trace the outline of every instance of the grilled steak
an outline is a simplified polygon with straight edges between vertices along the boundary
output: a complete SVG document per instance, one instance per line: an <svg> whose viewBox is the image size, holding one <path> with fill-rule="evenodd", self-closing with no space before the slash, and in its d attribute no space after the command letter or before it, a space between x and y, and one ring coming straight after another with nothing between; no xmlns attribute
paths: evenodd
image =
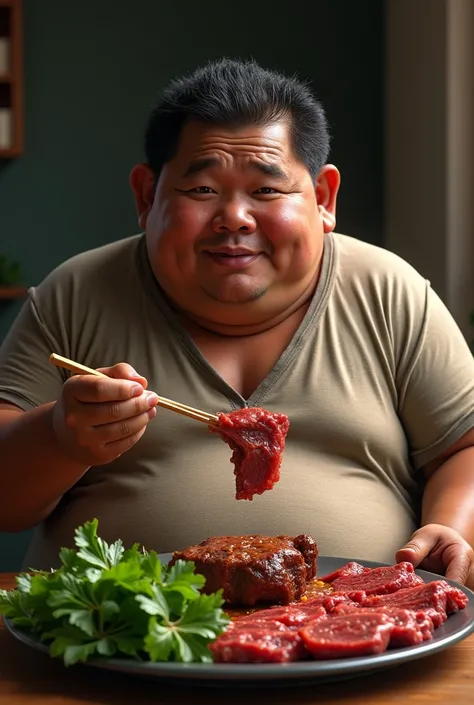
<svg viewBox="0 0 474 705"><path fill-rule="evenodd" d="M234 465L234 472L236 479L236 500L244 499L251 500L255 494L261 494L265 491L271 489L280 478L280 469L286 437L289 427L288 417L284 414L278 413L273 413L261 408L246 408L233 411L228 414L218 413L218 426L209 430L219 434L232 450L231 461Z"/></svg>
<svg viewBox="0 0 474 705"><path fill-rule="evenodd" d="M259 535L247 535L245 536L229 536L208 538L201 543L173 553L171 565L178 559L194 561L197 572L205 576L206 580L204 591L210 593L222 588L225 601L229 604L252 606L259 602L285 604L299 599L305 591L307 582L315 576L316 572L318 549L313 539L305 534L294 538L287 536L270 537Z"/></svg>

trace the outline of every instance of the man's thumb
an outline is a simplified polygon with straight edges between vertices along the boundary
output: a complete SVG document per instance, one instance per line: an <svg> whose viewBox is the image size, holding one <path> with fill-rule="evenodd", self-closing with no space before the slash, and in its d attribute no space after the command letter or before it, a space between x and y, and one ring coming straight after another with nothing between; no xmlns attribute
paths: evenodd
<svg viewBox="0 0 474 705"><path fill-rule="evenodd" d="M428 554L430 549L422 540L413 537L410 541L405 544L395 555L396 562L409 562L416 568L424 559Z"/></svg>

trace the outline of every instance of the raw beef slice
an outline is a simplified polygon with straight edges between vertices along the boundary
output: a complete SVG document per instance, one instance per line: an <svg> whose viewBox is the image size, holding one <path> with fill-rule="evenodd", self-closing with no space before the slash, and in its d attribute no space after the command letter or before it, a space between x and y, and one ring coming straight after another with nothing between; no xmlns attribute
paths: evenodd
<svg viewBox="0 0 474 705"><path fill-rule="evenodd" d="M460 589L453 587L443 579L410 588L405 588L391 594L369 596L362 605L366 607L382 607L387 606L403 608L422 613L426 616L430 617L436 629L447 619L447 615L465 607L467 603L467 597Z"/></svg>
<svg viewBox="0 0 474 705"><path fill-rule="evenodd" d="M261 663L276 662L280 663L303 660L307 655L302 639L299 635L297 630L287 628L282 623L263 623L247 624L245 629L236 627L235 622L209 646L215 662L236 663Z"/></svg>
<svg viewBox="0 0 474 705"><path fill-rule="evenodd" d="M370 572L371 569L353 561L351 561L331 573L318 578L320 581L327 583L331 583L337 579L343 577L347 577L353 575L359 575L365 573Z"/></svg>
<svg viewBox="0 0 474 705"><path fill-rule="evenodd" d="M234 472L236 479L236 499L243 499L252 500L254 495L262 493L273 488L280 478L280 471L282 456L289 427L289 421L287 415L280 413L273 413L261 408L246 408L233 411L227 414L222 413L218 414L218 427L210 427L211 431L219 434L232 450L231 461L234 465Z"/></svg>
<svg viewBox="0 0 474 705"><path fill-rule="evenodd" d="M389 618L383 614L374 612L362 614L356 612L352 614L336 615L330 614L324 619L317 620L302 628L299 633L303 640L305 646L315 659L331 659L360 656L381 653L387 649L389 643L393 625Z"/></svg>
<svg viewBox="0 0 474 705"><path fill-rule="evenodd" d="M390 647L410 646L419 644L431 638L434 628L431 619L425 615L409 610L387 606L383 607L374 607L370 608L356 607L346 604L342 604L335 607L334 614L350 614L356 612L360 615L376 612L383 614L388 617L393 626L389 642Z"/></svg>
<svg viewBox="0 0 474 705"><path fill-rule="evenodd" d="M414 568L412 564L407 562L402 562L392 566L384 566L375 568L361 574L338 577L331 583L334 590L346 592L351 591L361 590L365 591L367 595L392 593L406 587L423 584L423 580L414 572Z"/></svg>

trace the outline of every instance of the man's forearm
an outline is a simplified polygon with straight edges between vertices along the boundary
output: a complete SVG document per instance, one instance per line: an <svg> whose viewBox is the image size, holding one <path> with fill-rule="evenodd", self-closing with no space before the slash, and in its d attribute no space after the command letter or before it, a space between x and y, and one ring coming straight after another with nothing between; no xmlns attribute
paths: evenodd
<svg viewBox="0 0 474 705"><path fill-rule="evenodd" d="M32 527L48 515L66 491L71 488L86 471L87 467L72 460L64 454L57 443L53 428L52 417L53 403L25 412L16 412L0 410L0 531L20 531Z"/></svg>
<svg viewBox="0 0 474 705"><path fill-rule="evenodd" d="M468 447L454 454L439 467L428 480L425 489L422 506L422 525L433 523L449 526L459 532L470 545L474 547L474 447Z"/></svg>

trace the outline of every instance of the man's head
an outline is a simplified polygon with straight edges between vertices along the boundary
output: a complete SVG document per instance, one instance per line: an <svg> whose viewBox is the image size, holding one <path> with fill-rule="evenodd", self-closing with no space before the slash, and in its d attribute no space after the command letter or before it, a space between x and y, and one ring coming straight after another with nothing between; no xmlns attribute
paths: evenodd
<svg viewBox="0 0 474 705"><path fill-rule="evenodd" d="M329 136L324 111L307 87L295 79L262 69L256 63L222 60L210 64L186 77L175 81L167 88L150 118L145 139L146 163L134 167L131 178L141 225L146 231L150 261L159 282L170 298L187 314L217 329L227 326L250 328L282 315L299 301L315 282L323 246L323 234L335 227L335 207L339 178L338 170L326 164L329 150Z"/></svg>

